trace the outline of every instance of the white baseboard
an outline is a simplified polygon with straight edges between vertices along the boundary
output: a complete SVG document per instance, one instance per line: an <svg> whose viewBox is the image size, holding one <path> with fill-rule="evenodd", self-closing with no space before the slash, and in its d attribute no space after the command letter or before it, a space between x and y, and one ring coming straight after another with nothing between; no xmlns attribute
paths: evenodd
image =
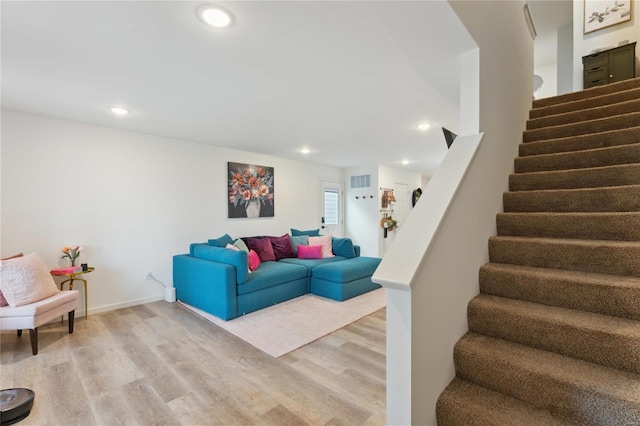
<svg viewBox="0 0 640 426"><path fill-rule="evenodd" d="M155 296L141 299L132 300L124 302L109 305L105 305L97 307L93 307L89 309L88 314L91 315L129 307L152 302L164 300L164 295ZM76 319L84 315L84 310L81 311L77 310L76 313Z"/></svg>

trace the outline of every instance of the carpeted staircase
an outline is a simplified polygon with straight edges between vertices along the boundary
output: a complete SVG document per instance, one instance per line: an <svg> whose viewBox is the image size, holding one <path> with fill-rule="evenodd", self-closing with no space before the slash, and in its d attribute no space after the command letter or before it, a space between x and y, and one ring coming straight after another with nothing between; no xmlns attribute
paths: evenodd
<svg viewBox="0 0 640 426"><path fill-rule="evenodd" d="M509 183L510 191L504 194L504 212L497 215L498 236L489 239L490 262L480 268L480 294L468 304L469 332L458 341L454 350L456 376L439 397L437 411L438 425L546 425L567 424L590 425L640 425L640 78L578 92L535 101Z"/></svg>

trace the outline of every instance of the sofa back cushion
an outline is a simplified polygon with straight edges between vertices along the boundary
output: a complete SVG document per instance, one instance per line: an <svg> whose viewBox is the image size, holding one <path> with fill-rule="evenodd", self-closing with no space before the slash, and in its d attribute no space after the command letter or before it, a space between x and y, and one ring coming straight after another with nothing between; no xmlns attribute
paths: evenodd
<svg viewBox="0 0 640 426"><path fill-rule="evenodd" d="M209 245L217 247L226 247L227 244L233 244L234 242L233 238L232 238L227 234L224 235L216 239L209 239L208 242Z"/></svg>
<svg viewBox="0 0 640 426"><path fill-rule="evenodd" d="M198 243L193 243L190 248L190 255L193 257L224 263L235 267L236 271L236 279L239 284L246 282L248 275L248 264L247 253L243 251L237 251L225 249L224 247L215 247L208 244Z"/></svg>
<svg viewBox="0 0 640 426"><path fill-rule="evenodd" d="M337 256L342 256L348 258L352 258L356 257L356 254L352 240L349 238L340 238L332 237L332 247L333 253Z"/></svg>
<svg viewBox="0 0 640 426"><path fill-rule="evenodd" d="M291 228L291 235L294 236L304 236L302 235L311 236L318 236L320 235L320 231L319 229L307 230L300 230L293 228Z"/></svg>

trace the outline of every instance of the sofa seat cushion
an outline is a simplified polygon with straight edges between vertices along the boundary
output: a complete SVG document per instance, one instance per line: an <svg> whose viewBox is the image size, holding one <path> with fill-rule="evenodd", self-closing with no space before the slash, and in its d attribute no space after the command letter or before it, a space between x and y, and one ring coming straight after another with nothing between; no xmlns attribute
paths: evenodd
<svg viewBox="0 0 640 426"><path fill-rule="evenodd" d="M314 278L322 279L328 281L344 283L372 276L379 264L381 260L380 258L364 257L358 257L351 259L347 259L343 261L325 264L315 267L312 272Z"/></svg>
<svg viewBox="0 0 640 426"><path fill-rule="evenodd" d="M312 276L312 270L316 267L326 264L331 263L347 260L346 258L339 256L335 256L330 258L310 259L290 258L281 259L278 263L286 263L304 266L307 270L307 276L310 277Z"/></svg>
<svg viewBox="0 0 640 426"><path fill-rule="evenodd" d="M247 281L237 286L237 294L240 295L246 294L288 282L300 279L304 279L308 276L305 268L299 265L290 264L279 262L263 262L258 269L250 274Z"/></svg>

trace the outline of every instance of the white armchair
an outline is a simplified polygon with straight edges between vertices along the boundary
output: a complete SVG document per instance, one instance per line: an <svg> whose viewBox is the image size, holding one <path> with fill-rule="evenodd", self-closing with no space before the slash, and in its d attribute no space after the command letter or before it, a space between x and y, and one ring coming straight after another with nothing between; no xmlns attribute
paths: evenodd
<svg viewBox="0 0 640 426"><path fill-rule="evenodd" d="M68 325L69 333L73 333L75 308L76 309L78 305L78 292L74 290L70 291L60 291L56 294L52 296L30 304L15 307L5 306L0 307L0 331L17 330L18 337L22 335L22 330L29 329L33 356L38 353L38 327L68 312Z"/></svg>
<svg viewBox="0 0 640 426"><path fill-rule="evenodd" d="M22 336L22 330L29 329L33 356L38 353L38 327L68 312L69 324L69 333L73 333L75 310L78 305L78 292L73 290L67 291L59 291L46 265L36 254L36 252L26 256L0 261L0 302L5 302L0 304L0 331L17 330L18 336Z"/></svg>

